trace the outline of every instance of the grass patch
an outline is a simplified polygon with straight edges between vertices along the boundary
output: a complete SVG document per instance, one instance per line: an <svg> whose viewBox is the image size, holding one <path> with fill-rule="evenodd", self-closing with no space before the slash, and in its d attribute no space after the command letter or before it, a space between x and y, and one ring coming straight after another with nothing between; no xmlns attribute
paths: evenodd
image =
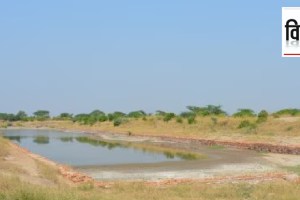
<svg viewBox="0 0 300 200"><path fill-rule="evenodd" d="M58 175L58 170L54 168L51 166L49 166L46 164L37 160L36 161L37 167L40 175L41 177L49 180L55 182L53 183L57 183L59 182Z"/></svg>
<svg viewBox="0 0 300 200"><path fill-rule="evenodd" d="M9 200L13 199L24 200L84 200L108 199L112 200L129 199L135 200L136 199L150 200L157 199L164 200L195 199L205 200L224 199L232 200L249 199L255 199L274 200L299 199L300 193L300 184L284 182L283 181L257 184L216 184L210 185L198 183L182 184L174 186L160 187L148 186L142 183L116 183L111 189L103 189L87 186L71 187L67 186L59 187L47 187L25 183L16 178L8 178L0 175L0 200Z"/></svg>
<svg viewBox="0 0 300 200"><path fill-rule="evenodd" d="M2 137L0 135L0 158L3 157L5 157L8 153L8 141Z"/></svg>
<svg viewBox="0 0 300 200"><path fill-rule="evenodd" d="M292 166L284 167L285 170L286 168L286 170L297 174L300 175L300 165L296 165L298 166Z"/></svg>
<svg viewBox="0 0 300 200"><path fill-rule="evenodd" d="M218 150L226 149L225 148L225 146L221 145L216 145L218 144L209 146L209 149Z"/></svg>

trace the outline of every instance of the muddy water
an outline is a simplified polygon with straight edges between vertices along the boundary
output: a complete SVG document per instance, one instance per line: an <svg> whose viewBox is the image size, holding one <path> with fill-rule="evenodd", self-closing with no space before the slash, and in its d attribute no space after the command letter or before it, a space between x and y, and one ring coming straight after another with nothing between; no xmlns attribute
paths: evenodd
<svg viewBox="0 0 300 200"><path fill-rule="evenodd" d="M253 151L233 149L227 148L220 146L207 147L185 142L180 143L144 137L125 136L123 135L103 133L96 135L92 135L81 133L70 133L48 130L6 130L2 131L4 136L35 153L41 155L59 163L70 165L78 170L87 174L96 179L107 180L114 180L118 179L127 180L155 180L169 178L203 178L221 175L232 175L270 171L274 169L274 165L265 160L261 155Z"/></svg>

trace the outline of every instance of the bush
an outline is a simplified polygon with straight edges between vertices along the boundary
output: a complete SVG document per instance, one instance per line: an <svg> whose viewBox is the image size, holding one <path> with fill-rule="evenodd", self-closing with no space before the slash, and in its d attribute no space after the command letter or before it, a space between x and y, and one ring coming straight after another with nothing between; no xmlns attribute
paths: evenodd
<svg viewBox="0 0 300 200"><path fill-rule="evenodd" d="M253 125L250 121L246 120L242 120L244 121L241 121L238 127L239 129L246 128L253 126Z"/></svg>
<svg viewBox="0 0 300 200"><path fill-rule="evenodd" d="M234 113L233 116L236 117L255 117L255 112L253 110L249 109L239 109L238 112Z"/></svg>
<svg viewBox="0 0 300 200"><path fill-rule="evenodd" d="M121 118L126 116L126 114L122 112L117 111L117 112L112 113L108 114L108 120L110 121L114 121L116 119Z"/></svg>
<svg viewBox="0 0 300 200"><path fill-rule="evenodd" d="M262 123L267 121L268 117L268 112L264 110L262 110L258 115L257 123Z"/></svg>
<svg viewBox="0 0 300 200"><path fill-rule="evenodd" d="M278 111L275 113L273 114L276 114L280 116L283 115L288 115L293 116L300 115L300 109L290 108L288 109L283 109L279 111Z"/></svg>
<svg viewBox="0 0 300 200"><path fill-rule="evenodd" d="M191 112L192 112L197 115L202 116L220 115L227 115L227 113L223 110L222 110L220 105L217 106L213 105L208 105L205 107L189 106L187 106L187 109Z"/></svg>
<svg viewBox="0 0 300 200"><path fill-rule="evenodd" d="M164 116L163 120L166 122L170 121L172 119L176 116L174 113L166 113Z"/></svg>
<svg viewBox="0 0 300 200"><path fill-rule="evenodd" d="M119 126L124 123L128 121L127 120L123 118L117 118L113 120L113 125L115 126Z"/></svg>
<svg viewBox="0 0 300 200"><path fill-rule="evenodd" d="M188 117L188 124L192 124L196 123L195 116L192 116Z"/></svg>
<svg viewBox="0 0 300 200"><path fill-rule="evenodd" d="M122 124L122 120L118 118L116 119L114 119L113 124L115 126L120 126Z"/></svg>
<svg viewBox="0 0 300 200"><path fill-rule="evenodd" d="M181 117L177 117L176 120L177 123L182 123L183 121Z"/></svg>
<svg viewBox="0 0 300 200"><path fill-rule="evenodd" d="M183 112L179 115L184 118L194 117L197 115L193 112Z"/></svg>
<svg viewBox="0 0 300 200"><path fill-rule="evenodd" d="M146 113L144 111L140 110L138 111L134 111L129 113L127 116L131 118L141 118L146 116Z"/></svg>

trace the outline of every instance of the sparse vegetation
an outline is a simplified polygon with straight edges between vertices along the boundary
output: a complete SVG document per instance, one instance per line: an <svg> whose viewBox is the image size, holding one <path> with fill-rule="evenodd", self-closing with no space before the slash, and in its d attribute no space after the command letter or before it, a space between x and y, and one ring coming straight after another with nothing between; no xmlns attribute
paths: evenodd
<svg viewBox="0 0 300 200"><path fill-rule="evenodd" d="M257 184L248 184L244 183L232 184L218 184L212 185L197 183L179 184L179 185L163 187L148 186L141 182L132 183L120 182L108 189L97 188L90 184L84 184L77 187L64 186L58 187L46 187L39 185L28 184L14 177L6 177L1 175L0 180L0 196L1 200L9 200L13 199L24 200L51 200L55 199L66 200L84 200L109 199L113 200L126 199L143 199L147 200L154 199L159 199L163 200L172 199L203 199L207 200L222 199L238 200L243 199L276 199L280 200L293 199L297 200L300 195L300 188L299 184L280 181Z"/></svg>
<svg viewBox="0 0 300 200"><path fill-rule="evenodd" d="M257 120L257 123L262 123L267 121L268 117L268 115L269 115L267 111L263 110L260 112L259 112Z"/></svg>
<svg viewBox="0 0 300 200"><path fill-rule="evenodd" d="M234 113L233 116L234 117L255 117L256 115L254 111L250 109L239 109L238 112Z"/></svg>
<svg viewBox="0 0 300 200"><path fill-rule="evenodd" d="M287 109L283 109L278 111L273 114L275 114L279 116L293 116L300 115L300 109L293 108L289 108Z"/></svg>
<svg viewBox="0 0 300 200"><path fill-rule="evenodd" d="M256 123L251 122L248 120L245 120L241 121L238 127L240 129L247 128L248 130L252 130L256 128L257 127Z"/></svg>

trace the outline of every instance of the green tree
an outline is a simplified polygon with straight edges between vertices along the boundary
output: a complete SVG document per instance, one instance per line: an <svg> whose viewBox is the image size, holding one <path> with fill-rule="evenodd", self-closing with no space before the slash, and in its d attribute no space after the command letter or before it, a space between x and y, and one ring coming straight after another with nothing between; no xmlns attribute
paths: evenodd
<svg viewBox="0 0 300 200"><path fill-rule="evenodd" d="M208 105L205 107L190 106L186 106L188 107L186 108L197 115L201 116L218 115L227 115L227 113L223 110L222 110L220 105L217 106L213 105Z"/></svg>
<svg viewBox="0 0 300 200"><path fill-rule="evenodd" d="M188 112L190 111L186 112L183 112L179 115L184 118L194 117L197 115L193 112Z"/></svg>
<svg viewBox="0 0 300 200"><path fill-rule="evenodd" d="M300 115L300 109L293 108L289 108L287 109L283 109L276 112L275 115L281 116L282 115L288 115L293 116Z"/></svg>
<svg viewBox="0 0 300 200"><path fill-rule="evenodd" d="M249 109L238 109L238 112L234 113L233 116L236 117L252 117L256 116L255 112L253 110Z"/></svg>
<svg viewBox="0 0 300 200"><path fill-rule="evenodd" d="M128 114L127 116L131 118L141 118L146 116L147 115L143 110L139 110L137 111L133 111L129 113Z"/></svg>
<svg viewBox="0 0 300 200"><path fill-rule="evenodd" d="M113 121L113 120L118 118L122 118L126 117L126 114L122 112L117 111L113 113L109 113L108 115L108 119L109 121Z"/></svg>
<svg viewBox="0 0 300 200"><path fill-rule="evenodd" d="M27 120L28 114L27 116L26 112L22 111L19 111L15 116L17 121L18 120L23 120L23 121Z"/></svg>
<svg viewBox="0 0 300 200"><path fill-rule="evenodd" d="M43 120L51 118L50 117L50 112L46 110L39 110L33 113L33 114L37 120Z"/></svg>
<svg viewBox="0 0 300 200"><path fill-rule="evenodd" d="M55 118L58 120L72 120L73 116L73 114L67 113L62 113L57 117Z"/></svg>
<svg viewBox="0 0 300 200"><path fill-rule="evenodd" d="M156 113L156 115L161 116L163 116L167 113L165 111L157 110Z"/></svg>
<svg viewBox="0 0 300 200"><path fill-rule="evenodd" d="M99 110L95 110L89 114L89 118L91 118L90 121L95 122L103 122L108 120L108 118L104 112Z"/></svg>

